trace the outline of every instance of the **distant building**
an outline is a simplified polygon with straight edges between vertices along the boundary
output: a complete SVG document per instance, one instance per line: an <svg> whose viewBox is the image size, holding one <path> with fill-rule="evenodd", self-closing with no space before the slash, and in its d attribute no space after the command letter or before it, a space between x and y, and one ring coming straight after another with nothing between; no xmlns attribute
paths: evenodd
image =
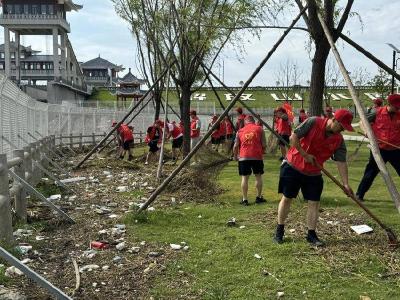
<svg viewBox="0 0 400 300"><path fill-rule="evenodd" d="M83 63L81 63L81 67L84 75L85 80L89 88L90 87L109 87L116 86L118 79L118 72L125 70L121 65L117 65L99 56L98 57Z"/></svg>
<svg viewBox="0 0 400 300"><path fill-rule="evenodd" d="M4 27L4 44L0 50L0 70L8 77L19 83L23 80L32 81L40 80L53 81L67 85L85 89L82 73L70 42L69 43L68 34L71 30L66 18L67 12L80 10L83 7L74 3L73 0L1 0L2 12L0 16L0 25ZM53 38L53 55L40 55L28 47L20 45L20 38L24 35L51 35ZM12 31L15 35L15 41L10 41L10 34Z"/></svg>
<svg viewBox="0 0 400 300"><path fill-rule="evenodd" d="M131 68L129 68L129 72L122 78L118 79L116 93L117 98L117 102L121 100L124 103L130 98L136 101L141 97L145 94L144 93L140 88L141 85L146 84L146 80L139 79L131 73Z"/></svg>

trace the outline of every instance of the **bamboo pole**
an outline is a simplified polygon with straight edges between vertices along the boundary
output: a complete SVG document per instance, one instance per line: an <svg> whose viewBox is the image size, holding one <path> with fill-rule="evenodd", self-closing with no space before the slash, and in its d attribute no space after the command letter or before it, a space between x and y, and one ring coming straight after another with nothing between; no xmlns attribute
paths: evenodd
<svg viewBox="0 0 400 300"><path fill-rule="evenodd" d="M400 213L400 195L391 177L381 156L377 141L374 134L369 122L366 117L364 108L358 97L347 70L346 69L338 51L336 47L333 39L331 34L320 13L318 13L318 17L321 24L324 32L332 49L332 51L345 80L351 95L354 103L358 111L363 125L366 131L371 147L371 151L374 158L376 162L381 174L386 184L393 201L399 213Z"/></svg>
<svg viewBox="0 0 400 300"><path fill-rule="evenodd" d="M190 152L184 159L178 167L172 171L172 172L163 182L152 194L146 202L139 208L138 212L145 210L157 197L168 185L172 180L183 168L197 152L211 134L216 128L218 123L220 123L223 119L229 112L234 106L240 97L249 85L264 66L294 26L307 9L306 5L292 22L290 26L286 29L282 35L266 56L244 84L238 93L230 103L225 110L219 117L215 123L208 131L194 148Z"/></svg>
<svg viewBox="0 0 400 300"><path fill-rule="evenodd" d="M166 104L164 110L164 125L162 137L162 141L159 158L159 162L157 170L157 180L160 180L162 173L163 162L164 154L164 148L166 136L167 123L168 113L168 102L169 98L168 93L169 93L170 75L170 71L168 71L167 79L166 94L166 101L165 99Z"/></svg>
<svg viewBox="0 0 400 300"><path fill-rule="evenodd" d="M123 119L118 122L115 127L113 127L109 133L84 157L74 168L76 169L80 167L85 161L91 157L96 150L111 136L116 130L133 112L144 100L150 93L154 88L159 81L165 76L168 71L175 63L175 61L169 65L161 74L149 89L141 98L137 103L123 118Z"/></svg>

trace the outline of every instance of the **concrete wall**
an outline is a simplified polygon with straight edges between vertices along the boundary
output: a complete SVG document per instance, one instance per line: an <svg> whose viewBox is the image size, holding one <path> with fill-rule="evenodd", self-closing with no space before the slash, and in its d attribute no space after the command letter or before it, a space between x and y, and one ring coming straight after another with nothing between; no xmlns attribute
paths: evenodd
<svg viewBox="0 0 400 300"><path fill-rule="evenodd" d="M84 100L86 99L86 95L77 91L56 83L52 82L48 82L47 89L47 99L48 103L53 104L62 104L63 101L71 102L74 103L80 100Z"/></svg>
<svg viewBox="0 0 400 300"><path fill-rule="evenodd" d="M46 101L47 99L47 90L37 88L30 86L25 86L24 88L24 92L28 94L31 97L38 100L42 101Z"/></svg>

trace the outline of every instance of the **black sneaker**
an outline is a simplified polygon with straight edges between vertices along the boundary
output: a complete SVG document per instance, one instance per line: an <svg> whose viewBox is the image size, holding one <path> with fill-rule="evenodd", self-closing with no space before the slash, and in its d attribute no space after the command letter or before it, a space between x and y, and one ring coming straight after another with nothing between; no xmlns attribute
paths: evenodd
<svg viewBox="0 0 400 300"><path fill-rule="evenodd" d="M361 202L364 202L364 199L360 197L358 196L360 195L356 195L356 199Z"/></svg>
<svg viewBox="0 0 400 300"><path fill-rule="evenodd" d="M240 204L244 206L248 206L249 204L248 200L241 200Z"/></svg>
<svg viewBox="0 0 400 300"><path fill-rule="evenodd" d="M256 197L255 203L259 204L268 202L261 196L262 197Z"/></svg>
<svg viewBox="0 0 400 300"><path fill-rule="evenodd" d="M277 159L280 161L283 161L284 159L284 157L282 155L281 157Z"/></svg>
<svg viewBox="0 0 400 300"><path fill-rule="evenodd" d="M316 234L312 235L313 234L308 234L306 238L307 241L314 246L318 247L322 247L326 245L325 244L323 241L319 240L319 239Z"/></svg>
<svg viewBox="0 0 400 300"><path fill-rule="evenodd" d="M129 156L128 159L128 161L132 161L133 160L133 156Z"/></svg>
<svg viewBox="0 0 400 300"><path fill-rule="evenodd" d="M282 244L283 242L283 237L284 235L285 234L281 233L276 232L273 238L273 242L278 244Z"/></svg>

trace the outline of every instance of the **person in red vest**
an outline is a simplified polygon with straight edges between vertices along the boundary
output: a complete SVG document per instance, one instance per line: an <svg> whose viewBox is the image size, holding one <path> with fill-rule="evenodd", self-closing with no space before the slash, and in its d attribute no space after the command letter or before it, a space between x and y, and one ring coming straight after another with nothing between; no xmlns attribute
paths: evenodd
<svg viewBox="0 0 400 300"><path fill-rule="evenodd" d="M235 127L236 127L236 131L237 131L243 127L244 127L244 120L246 116L243 112L243 109L240 107L235 108L238 115L237 114L237 119Z"/></svg>
<svg viewBox="0 0 400 300"><path fill-rule="evenodd" d="M132 145L134 140L133 133L133 127L126 124L121 124L117 129L117 139L120 146L119 149L118 154L120 159L124 158L126 154L127 151L129 155L127 160L132 161L133 157L131 150ZM116 126L117 122L113 121L112 127Z"/></svg>
<svg viewBox="0 0 400 300"><path fill-rule="evenodd" d="M215 130L212 132L211 137L211 142L213 149L217 151L218 153L218 148L220 143L221 133L220 129L221 125L222 124L218 124ZM209 130L216 122L218 118L218 116L217 115L213 115L211 120L208 126L207 130Z"/></svg>
<svg viewBox="0 0 400 300"><path fill-rule="evenodd" d="M183 133L180 126L177 125L175 121L171 122L170 123L167 119L167 126L168 134L167 139L171 138L172 136L172 161L176 161L178 157L178 153L180 150L182 146L183 142Z"/></svg>
<svg viewBox="0 0 400 300"><path fill-rule="evenodd" d="M221 145L225 145L226 143L226 123L223 121L220 122L219 131L219 136L220 134L219 143Z"/></svg>
<svg viewBox="0 0 400 300"><path fill-rule="evenodd" d="M229 116L228 115L224 118L223 122L225 127L225 146L226 152L229 156L230 155L232 148L234 140L234 130L232 121L231 121Z"/></svg>
<svg viewBox="0 0 400 300"><path fill-rule="evenodd" d="M367 116L368 121L371 123L374 134L377 140L380 151L380 153L385 163L388 162L393 166L399 176L400 176L400 94L392 94L387 97L388 106L378 107L372 110ZM371 186L375 178L379 172L379 169L371 152L370 154L369 161L365 169L363 177L358 187L356 194L357 198L361 201L363 201L365 195ZM389 145L383 142L387 142L393 145Z"/></svg>
<svg viewBox="0 0 400 300"><path fill-rule="evenodd" d="M286 110L282 107L280 107L276 110L275 119L276 117L275 126L277 132L281 137L284 140L289 144L289 138L291 134L291 126ZM280 148L281 153L281 157L278 159L282 161L286 156L287 150L286 145L283 141L279 140L278 144Z"/></svg>
<svg viewBox="0 0 400 300"><path fill-rule="evenodd" d="M303 123L308 117L308 115L306 114L304 109L302 109L304 108L300 109L299 114L299 124Z"/></svg>
<svg viewBox="0 0 400 300"><path fill-rule="evenodd" d="M239 175L241 176L242 199L240 203L245 206L249 205L248 198L248 184L249 178L252 173L255 175L256 182L257 196L255 201L257 204L266 202L262 195L263 184L262 177L264 171L263 154L265 153L266 143L265 133L261 127L255 124L255 119L249 115L245 119L244 126L237 133L233 149L234 157L238 162Z"/></svg>
<svg viewBox="0 0 400 300"><path fill-rule="evenodd" d="M383 99L379 98L377 98L373 100L373 106L371 106L367 108L367 112L368 114L371 113L372 110L377 108L382 107L383 103Z"/></svg>
<svg viewBox="0 0 400 300"><path fill-rule="evenodd" d="M193 149L197 144L200 140L201 121L200 120L197 116L197 112L195 110L191 110L190 113L191 121L190 125L191 133L190 131L191 143L191 149Z"/></svg>
<svg viewBox="0 0 400 300"><path fill-rule="evenodd" d="M317 238L316 230L321 196L323 188L323 181L320 166L323 166L324 162L332 157L336 162L339 173L348 195L353 194L348 182L348 169L346 159L347 150L341 132L345 130L353 131L351 124L353 117L352 112L342 109L338 109L332 119L320 117L311 117L296 128L290 138L291 146L287 154L287 158L281 166L278 192L283 194L278 210L278 223L274 238L275 242L279 243L283 242L285 222L289 212L292 200L296 198L301 188L304 198L308 201L307 222L308 231L306 239L308 242L316 246L322 246L325 244Z"/></svg>
<svg viewBox="0 0 400 300"><path fill-rule="evenodd" d="M147 130L147 134L145 140L149 147L149 151L146 157L145 165L147 165L149 162L150 157L157 157L157 153L160 149L158 145L161 143L163 133L162 128L164 124L161 120L156 120L153 125L149 126Z"/></svg>

